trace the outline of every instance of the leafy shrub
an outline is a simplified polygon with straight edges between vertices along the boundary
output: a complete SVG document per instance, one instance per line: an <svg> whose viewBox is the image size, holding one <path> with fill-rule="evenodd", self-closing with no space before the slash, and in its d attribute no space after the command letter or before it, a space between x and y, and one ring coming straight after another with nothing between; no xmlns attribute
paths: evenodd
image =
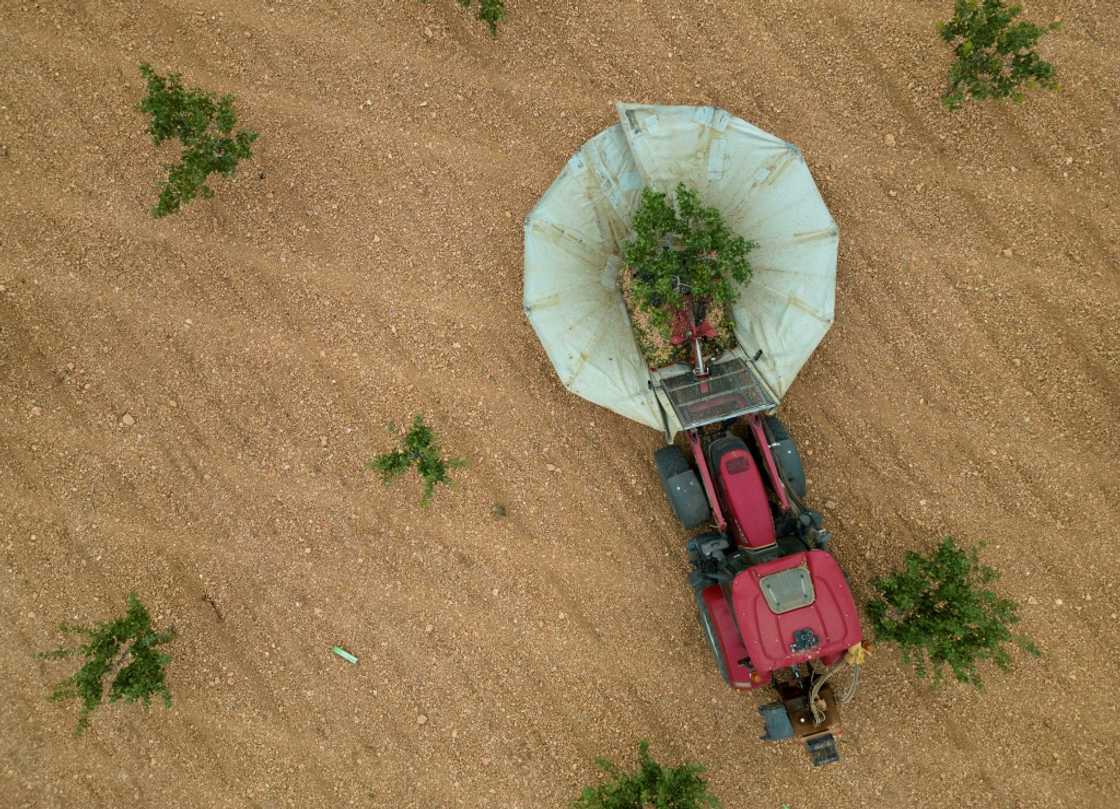
<svg viewBox="0 0 1120 809"><path fill-rule="evenodd" d="M950 109L957 109L966 99L1009 98L1019 102L1023 98L1022 87L1036 85L1049 89L1057 88L1054 67L1041 58L1033 48L1045 33L1060 27L1058 23L1040 27L1026 21L1012 22L1022 13L1019 5L1006 6L1005 0L956 0L954 18L940 26L940 34L944 41L953 45L956 60L949 70L949 86L943 97L943 103Z"/></svg>
<svg viewBox="0 0 1120 809"><path fill-rule="evenodd" d="M236 121L232 95L224 95L217 99L211 92L195 88L185 89L178 74L161 77L147 64L140 64L140 72L147 81L147 94L137 108L152 117L148 130L156 146L173 137L178 138L182 146L180 162L170 167L167 181L151 214L158 218L177 211L200 194L205 198L213 197L213 191L205 184L209 175L216 172L224 176L234 175L239 160L251 158L251 145L259 135L249 130L233 131Z"/></svg>
<svg viewBox="0 0 1120 809"><path fill-rule="evenodd" d="M171 704L171 696L165 681L165 668L172 658L156 648L172 640L175 634L173 629L157 631L152 628L150 615L134 594L129 594L127 613L122 617L91 627L64 624L59 627L64 634L82 636L87 641L76 648L60 648L40 654L40 659L57 659L81 656L85 661L78 671L55 686L49 698L54 702L80 698L82 705L76 730L79 735L88 727L90 714L101 704L106 680L111 678L108 701L112 703L122 699L126 702L140 701L148 708L154 695L160 695L168 708Z"/></svg>
<svg viewBox="0 0 1120 809"><path fill-rule="evenodd" d="M444 459L433 431L426 425L421 415L416 415L410 429L402 438L401 449L379 455L367 464L367 468L380 472L383 482L387 485L415 465L423 483L421 506L429 506L437 484L451 485L448 469L464 466L464 459ZM390 430L396 431L396 427L390 424Z"/></svg>
<svg viewBox="0 0 1120 809"><path fill-rule="evenodd" d="M942 680L944 667L948 665L958 681L982 687L976 662L990 658L1002 671L1010 670L1011 658L1003 645L1010 640L1032 655L1039 655L1037 647L1025 636L1011 633L1010 627L1019 621L1017 606L1011 601L998 596L987 587L998 578L997 571L979 562L977 549L964 550L957 547L953 538L947 536L936 550L927 555L907 552L902 570L875 580L873 585L880 595L868 604L867 610L878 639L899 643L904 662L913 663L920 678L927 676L927 662L933 669L935 684Z"/></svg>
<svg viewBox="0 0 1120 809"><path fill-rule="evenodd" d="M478 0L479 6L478 15L478 19L487 23L492 35L496 36L498 23L505 18L506 11L504 5L504 0ZM459 0L460 5L466 8L471 6L473 0Z"/></svg>
<svg viewBox="0 0 1120 809"><path fill-rule="evenodd" d="M628 291L638 309L646 314L652 327L668 338L673 314L683 306L686 295L714 310L726 311L738 297L733 283L747 283L752 275L747 255L757 244L733 233L727 226L719 210L701 205L697 191L682 183L677 186L672 202L666 193L645 188L632 224L635 236L622 247L630 276Z"/></svg>
<svg viewBox="0 0 1120 809"><path fill-rule="evenodd" d="M649 743L643 740L639 745L639 768L634 772L624 772L607 759L597 759L598 766L612 778L599 786L585 788L579 798L572 803L573 809L701 809L705 807L721 807L718 799L709 793L706 780L698 776L706 770L701 765L687 763L675 768L667 768L653 760L648 751Z"/></svg>

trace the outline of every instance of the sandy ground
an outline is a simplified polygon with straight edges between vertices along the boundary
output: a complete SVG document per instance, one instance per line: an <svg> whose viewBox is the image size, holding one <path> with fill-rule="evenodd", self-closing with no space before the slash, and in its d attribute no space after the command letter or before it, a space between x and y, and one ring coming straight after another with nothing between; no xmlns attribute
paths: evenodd
<svg viewBox="0 0 1120 809"><path fill-rule="evenodd" d="M949 115L938 104L949 55L934 32L950 1L514 0L497 41L451 0L276 3L5 0L0 6L0 377L0 804L4 807L561 807L595 776L595 755L626 755L643 736L664 760L701 759L728 808L807 809L866 807L1117 807L1116 674L1120 413L1119 21L1103 0L1030 0L1030 17L1066 21L1043 50L1060 67L1063 91ZM931 547L945 532L986 549L1045 656L989 680L987 693L920 685L885 647L868 660L861 696L846 711L842 766L812 770L799 748L758 743L757 697L723 688L693 621L683 547L649 462L659 436L564 392L520 310L521 219L580 143L612 122L614 100L717 104L801 146L842 231L837 323L782 405L858 596L907 549ZM33 657L58 642L57 621L112 617L132 589L178 633L170 675L174 708L103 707L85 738L72 737L77 707L48 704L47 687L69 669ZM161 162L138 112L140 60L184 73L188 83L237 94L243 122L261 133L254 162L175 218L151 220ZM423 411L469 468L423 512L415 479L384 489L362 463L391 444L384 425ZM354 668L328 653L338 642L361 657Z"/></svg>

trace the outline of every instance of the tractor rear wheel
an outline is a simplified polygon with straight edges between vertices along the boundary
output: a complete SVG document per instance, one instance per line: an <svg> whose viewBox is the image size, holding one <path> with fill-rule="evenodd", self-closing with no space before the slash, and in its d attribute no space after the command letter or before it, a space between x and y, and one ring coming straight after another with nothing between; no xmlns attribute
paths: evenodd
<svg viewBox="0 0 1120 809"><path fill-rule="evenodd" d="M695 471L691 469L685 456L678 447L671 445L657 450L654 457L655 463L662 486L674 514L687 530L700 526L709 520L711 515L706 495Z"/></svg>

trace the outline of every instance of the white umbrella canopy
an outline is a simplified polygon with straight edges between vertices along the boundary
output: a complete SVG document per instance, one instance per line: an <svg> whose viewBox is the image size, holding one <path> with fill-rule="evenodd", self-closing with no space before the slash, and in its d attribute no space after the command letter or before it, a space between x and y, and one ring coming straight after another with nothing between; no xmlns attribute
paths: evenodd
<svg viewBox="0 0 1120 809"><path fill-rule="evenodd" d="M733 310L735 337L776 400L781 398L833 322L838 231L797 148L717 108L617 104L620 122L592 138L574 155L525 220L524 309L564 385L577 394L626 417L655 428L681 429L671 410L660 405L650 383L651 374L636 344L616 278L622 266L622 246L632 235L630 223L644 186L670 193L681 181L697 189L703 204L718 208L732 231L760 245L750 254L753 278L741 288Z"/></svg>

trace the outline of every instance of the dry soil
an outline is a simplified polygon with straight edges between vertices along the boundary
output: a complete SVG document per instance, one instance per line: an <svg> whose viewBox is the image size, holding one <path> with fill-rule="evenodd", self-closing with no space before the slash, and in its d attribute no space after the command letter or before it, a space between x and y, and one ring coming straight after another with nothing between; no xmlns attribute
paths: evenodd
<svg viewBox="0 0 1120 809"><path fill-rule="evenodd" d="M1119 21L1104 0L1030 0L1030 18L1065 22L1042 46L1060 71L1062 91L947 113L938 102L950 56L934 30L951 0L884 3L867 0L508 0L509 17L496 40L454 0L280 1L3 0L0 12L0 795L2 807L561 807L595 777L595 755L629 756L640 737L663 759L706 762L714 789L731 809L949 807L1110 809L1120 804L1116 695L1120 372ZM799 748L760 744L756 697L723 687L694 624L682 535L663 502L650 458L660 438L564 391L520 310L521 220L579 144L612 122L614 100L719 105L801 147L842 230L836 324L782 404L858 597L909 548L929 548L945 533L986 548L1045 656L989 678L984 694L952 685L933 692L881 646L867 662L861 696L846 710L842 765L812 771ZM70 669L34 656L58 642L57 622L114 616L132 589L178 634L170 674L173 708L102 707L85 737L72 737L77 707L48 704L47 687ZM138 111L140 61L184 73L187 83L236 94L243 123L261 132L253 161L179 215L156 221L148 213L173 147L154 149ZM414 478L385 489L362 464L392 444L385 425L423 411L468 468L423 511ZM328 652L336 643L361 658L353 667Z"/></svg>

